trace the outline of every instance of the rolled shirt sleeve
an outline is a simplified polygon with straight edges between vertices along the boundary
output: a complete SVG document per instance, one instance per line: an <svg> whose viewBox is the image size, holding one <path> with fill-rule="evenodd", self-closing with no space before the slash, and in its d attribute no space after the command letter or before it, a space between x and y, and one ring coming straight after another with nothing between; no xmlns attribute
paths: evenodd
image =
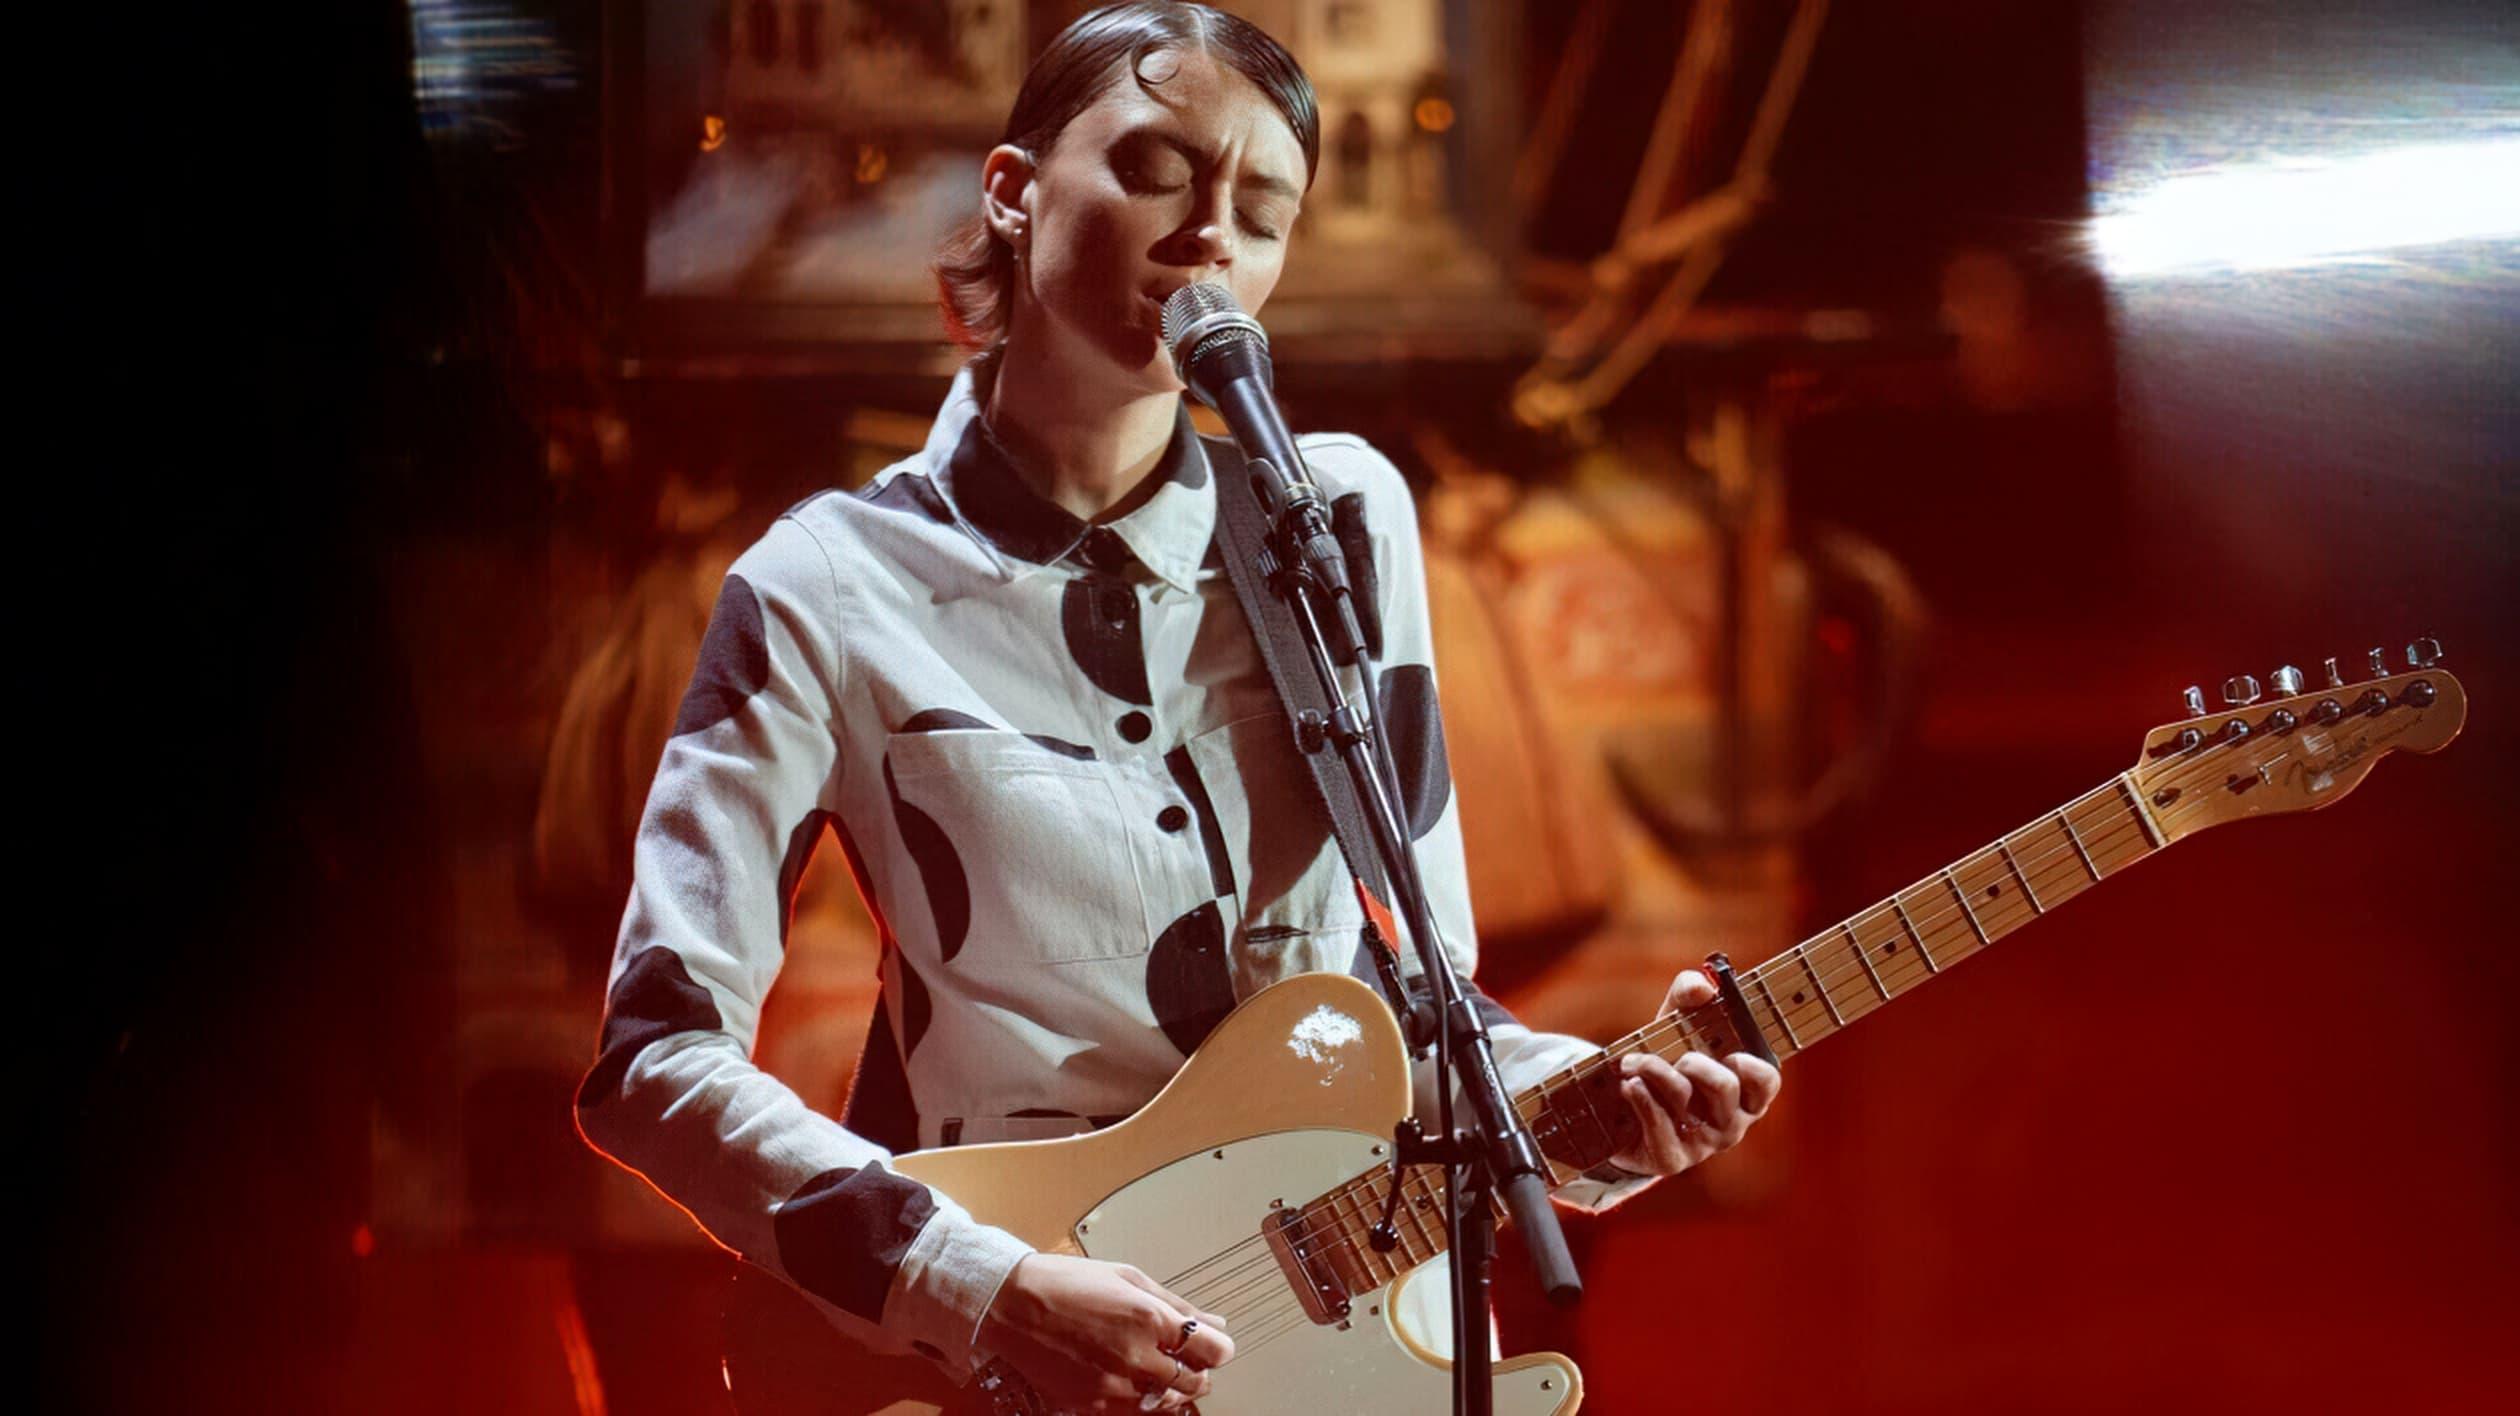
<svg viewBox="0 0 2520 1416"><path fill-rule="evenodd" d="M891 1169L891 1153L815 1110L750 1057L763 1001L779 973L793 888L816 841L836 816L841 765L835 710L845 674L842 583L820 540L792 516L781 518L729 568L636 833L633 886L617 941L597 1056L577 1093L577 1124L590 1146L647 1180L721 1244L800 1288L834 1324L880 1350L917 1350L958 1375L972 1369L978 1326L1003 1279L1032 1248L1005 1230L978 1222L950 1198Z"/></svg>

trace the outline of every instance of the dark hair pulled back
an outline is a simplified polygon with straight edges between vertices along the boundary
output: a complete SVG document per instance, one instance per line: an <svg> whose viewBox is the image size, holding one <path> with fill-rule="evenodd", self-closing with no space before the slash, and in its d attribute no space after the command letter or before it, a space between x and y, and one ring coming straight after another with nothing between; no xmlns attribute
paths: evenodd
<svg viewBox="0 0 2520 1416"><path fill-rule="evenodd" d="M1317 165L1320 143L1318 110L1310 81L1290 54L1274 39L1246 20L1204 5L1173 0L1133 0L1088 12L1057 35L1034 61L1016 98L1000 141L1023 149L1041 163L1064 128L1124 73L1150 87L1139 66L1149 54L1167 50L1202 51L1251 80L1283 114L1303 151L1308 186ZM933 263L947 333L981 362L993 360L1003 345L1012 308L1016 264L1014 250L977 214L944 240Z"/></svg>

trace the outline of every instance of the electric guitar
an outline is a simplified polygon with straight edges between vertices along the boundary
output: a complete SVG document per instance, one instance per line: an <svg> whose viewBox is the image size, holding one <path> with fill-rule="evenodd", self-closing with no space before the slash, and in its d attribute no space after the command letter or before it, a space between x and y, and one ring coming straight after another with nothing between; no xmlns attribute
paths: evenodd
<svg viewBox="0 0 2520 1416"><path fill-rule="evenodd" d="M1211 1416L1251 1413L1440 1412L1450 1407L1450 1364L1398 1319L1401 1296L1419 1268L1445 1249L1445 1180L1440 1168L1392 1164L1393 1129L1411 1107L1410 1065L1399 1029L1377 993L1352 977L1309 973L1262 990L1223 1021L1155 1098L1127 1120L1074 1138L941 1149L898 1157L894 1166L1043 1250L1132 1263L1188 1302L1226 1317L1237 1350L1197 1409ZM2174 842L2221 822L2320 808L2346 795L2390 751L2434 752L2461 731L2466 700L2429 638L2409 646L2409 671L2389 676L2376 649L2371 681L2346 687L2329 659L2327 690L2302 693L2298 670L2278 670L2271 701L2245 676L2224 686L2233 710L2207 715L2197 690L2188 690L2189 718L2149 732L2135 767L1760 965L1725 977L1718 1000L1663 1017L1515 1098L1562 1184L1635 1141L1635 1120L1617 1094L1617 1060L1629 1051L1799 1054ZM1053 1408L1002 1361L958 1387L921 1356L880 1354L843 1335L782 1281L748 1267L728 1307L726 1381L743 1415L1048 1416ZM1563 1416L1581 1405L1581 1375L1566 1357L1540 1352L1494 1363L1494 1410L1502 1416Z"/></svg>

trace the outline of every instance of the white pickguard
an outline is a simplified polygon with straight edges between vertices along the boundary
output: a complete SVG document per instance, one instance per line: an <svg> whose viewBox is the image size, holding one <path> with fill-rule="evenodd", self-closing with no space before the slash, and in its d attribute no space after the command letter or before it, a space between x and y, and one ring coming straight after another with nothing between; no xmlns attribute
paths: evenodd
<svg viewBox="0 0 2520 1416"><path fill-rule="evenodd" d="M1292 1313L1296 1299L1275 1260L1256 1245L1242 1258L1204 1270L1172 1291L1224 1318L1239 1347L1234 1360L1214 1373L1212 1394L1198 1403L1203 1416L1262 1416L1266 1413L1374 1413L1379 1416L1449 1411L1452 1377L1439 1355L1449 1351L1449 1299L1441 1265L1429 1265L1400 1279L1401 1304L1390 1287L1355 1297L1346 1323L1331 1327L1277 1316ZM1110 1195L1077 1225L1075 1240L1092 1258L1131 1263L1166 1285L1223 1251L1260 1234L1275 1204L1298 1204L1386 1162L1387 1137L1322 1128L1257 1135L1162 1166ZM1546 1360L1495 1375L1496 1416L1555 1416L1580 1389L1571 1366Z"/></svg>

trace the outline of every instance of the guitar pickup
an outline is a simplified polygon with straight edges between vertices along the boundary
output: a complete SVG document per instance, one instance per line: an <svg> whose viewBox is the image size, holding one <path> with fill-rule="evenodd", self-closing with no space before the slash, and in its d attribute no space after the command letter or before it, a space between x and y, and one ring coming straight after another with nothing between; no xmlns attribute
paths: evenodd
<svg viewBox="0 0 2520 1416"><path fill-rule="evenodd" d="M1330 1325L1346 1321L1351 1305L1345 1285L1338 1279L1330 1261L1329 1249L1337 1242L1336 1234L1314 1235L1308 1229L1304 1210L1280 1208L1274 1212L1264 1231L1264 1237L1309 1318L1316 1325Z"/></svg>

